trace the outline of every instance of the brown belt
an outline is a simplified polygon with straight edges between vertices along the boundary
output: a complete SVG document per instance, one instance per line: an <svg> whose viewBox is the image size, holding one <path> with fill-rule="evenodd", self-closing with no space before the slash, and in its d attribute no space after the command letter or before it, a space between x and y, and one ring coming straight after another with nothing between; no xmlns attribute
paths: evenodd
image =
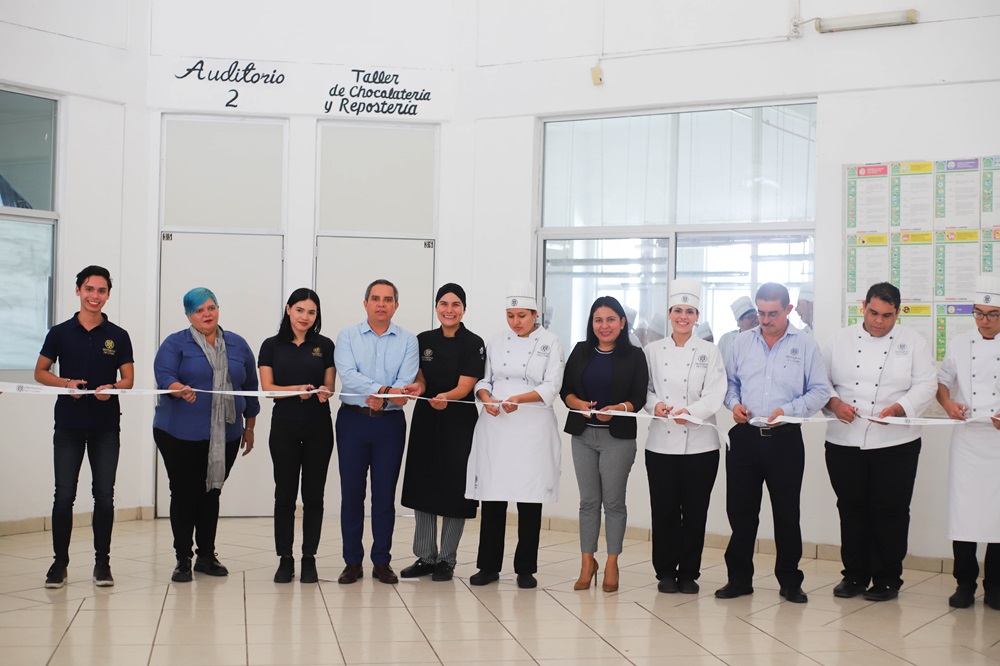
<svg viewBox="0 0 1000 666"><path fill-rule="evenodd" d="M391 414L396 410L389 411L381 410L373 410L366 406L359 406L351 404L342 403L341 408L356 412L365 416L374 417L382 417Z"/></svg>

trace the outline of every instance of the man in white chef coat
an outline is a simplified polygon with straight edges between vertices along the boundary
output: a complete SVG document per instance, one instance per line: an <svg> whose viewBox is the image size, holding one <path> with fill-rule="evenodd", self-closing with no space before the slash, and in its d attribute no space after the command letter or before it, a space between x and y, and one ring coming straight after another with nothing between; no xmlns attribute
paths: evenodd
<svg viewBox="0 0 1000 666"><path fill-rule="evenodd" d="M824 410L838 419L829 423L826 436L826 462L841 521L841 551L843 580L834 588L834 597L849 598L861 594L869 601L884 601L897 597L902 584L903 559L906 555L911 502L921 445L920 426L877 422L884 417L918 417L933 400L937 389L936 374L929 347L919 332L897 324L901 301L899 289L885 282L870 286L863 304L863 321L837 331L826 344L823 355L832 386L831 397Z"/></svg>
<svg viewBox="0 0 1000 666"><path fill-rule="evenodd" d="M737 298L731 305L734 317L737 323L738 329L734 331L730 331L726 333L720 338L718 345L723 361L727 359L729 351L735 339L741 332L749 330L757 326L759 323L756 306L750 297L744 295Z"/></svg>
<svg viewBox="0 0 1000 666"><path fill-rule="evenodd" d="M976 328L949 340L945 359L939 371L937 398L950 418L967 422L954 427L950 452L948 519L949 538L953 541L954 567L957 589L948 601L951 607L968 609L974 602L979 570L976 552L979 541L987 543L984 578L985 605L1000 611L1000 437L998 416L1000 412L1000 338L1000 276L988 275L978 277L972 313L975 318Z"/></svg>
<svg viewBox="0 0 1000 666"><path fill-rule="evenodd" d="M806 333L813 335L814 308L814 286L811 284L807 284L800 289L797 300L795 311L799 316L802 323L801 330Z"/></svg>

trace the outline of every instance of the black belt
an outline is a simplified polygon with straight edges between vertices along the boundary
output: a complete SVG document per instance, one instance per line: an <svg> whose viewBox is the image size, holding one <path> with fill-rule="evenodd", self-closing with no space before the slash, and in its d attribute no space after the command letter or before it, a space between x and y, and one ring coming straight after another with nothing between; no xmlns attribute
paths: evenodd
<svg viewBox="0 0 1000 666"><path fill-rule="evenodd" d="M759 427L748 424L741 424L756 432L761 437L773 437L788 433L801 428L801 424L795 424L787 423L779 426L763 427Z"/></svg>
<svg viewBox="0 0 1000 666"><path fill-rule="evenodd" d="M366 406L360 406L346 403L342 403L341 408L356 412L365 416L374 417L383 417L394 413L399 410L392 410L388 411L382 410L373 410Z"/></svg>

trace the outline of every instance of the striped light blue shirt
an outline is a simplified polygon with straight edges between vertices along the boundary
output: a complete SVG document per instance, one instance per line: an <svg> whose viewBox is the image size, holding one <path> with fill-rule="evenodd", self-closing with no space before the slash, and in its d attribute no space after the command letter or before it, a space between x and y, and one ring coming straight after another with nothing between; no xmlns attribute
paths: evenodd
<svg viewBox="0 0 1000 666"><path fill-rule="evenodd" d="M813 337L788 324L786 332L775 344L773 348L769 348L758 326L737 336L725 360L728 379L728 388L724 404L731 411L736 404L741 404L749 410L751 418L760 417L767 418L780 407L786 416L807 417L819 411L829 399L830 391L827 375L821 352Z"/></svg>
<svg viewBox="0 0 1000 666"><path fill-rule="evenodd" d="M360 397L341 397L343 403L365 407L365 395L377 392L383 386L401 388L415 381L419 365L417 337L391 322L385 334L378 336L366 322L341 330L337 338L334 353L335 366L341 381L343 393L364 394ZM396 410L402 408L387 401L384 410Z"/></svg>

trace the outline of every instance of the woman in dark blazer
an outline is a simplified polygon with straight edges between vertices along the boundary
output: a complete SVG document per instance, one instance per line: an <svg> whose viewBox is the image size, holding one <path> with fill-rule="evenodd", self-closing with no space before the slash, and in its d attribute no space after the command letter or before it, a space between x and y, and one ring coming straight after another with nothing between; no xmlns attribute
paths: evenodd
<svg viewBox="0 0 1000 666"><path fill-rule="evenodd" d="M627 479L635 458L637 425L635 417L616 417L613 412L637 412L645 406L648 372L643 352L629 341L627 317L619 301L611 296L598 297L591 307L586 340L576 345L566 364L561 393L564 402L571 410L592 411L591 416L570 412L563 430L572 435L572 452L580 493L579 515L582 557L581 574L574 586L576 590L588 589L592 580L596 583L598 565L595 556L600 528L602 503L604 507L608 558L602 587L605 592L617 591L619 584L618 557L622 549L627 520L626 493Z"/></svg>

